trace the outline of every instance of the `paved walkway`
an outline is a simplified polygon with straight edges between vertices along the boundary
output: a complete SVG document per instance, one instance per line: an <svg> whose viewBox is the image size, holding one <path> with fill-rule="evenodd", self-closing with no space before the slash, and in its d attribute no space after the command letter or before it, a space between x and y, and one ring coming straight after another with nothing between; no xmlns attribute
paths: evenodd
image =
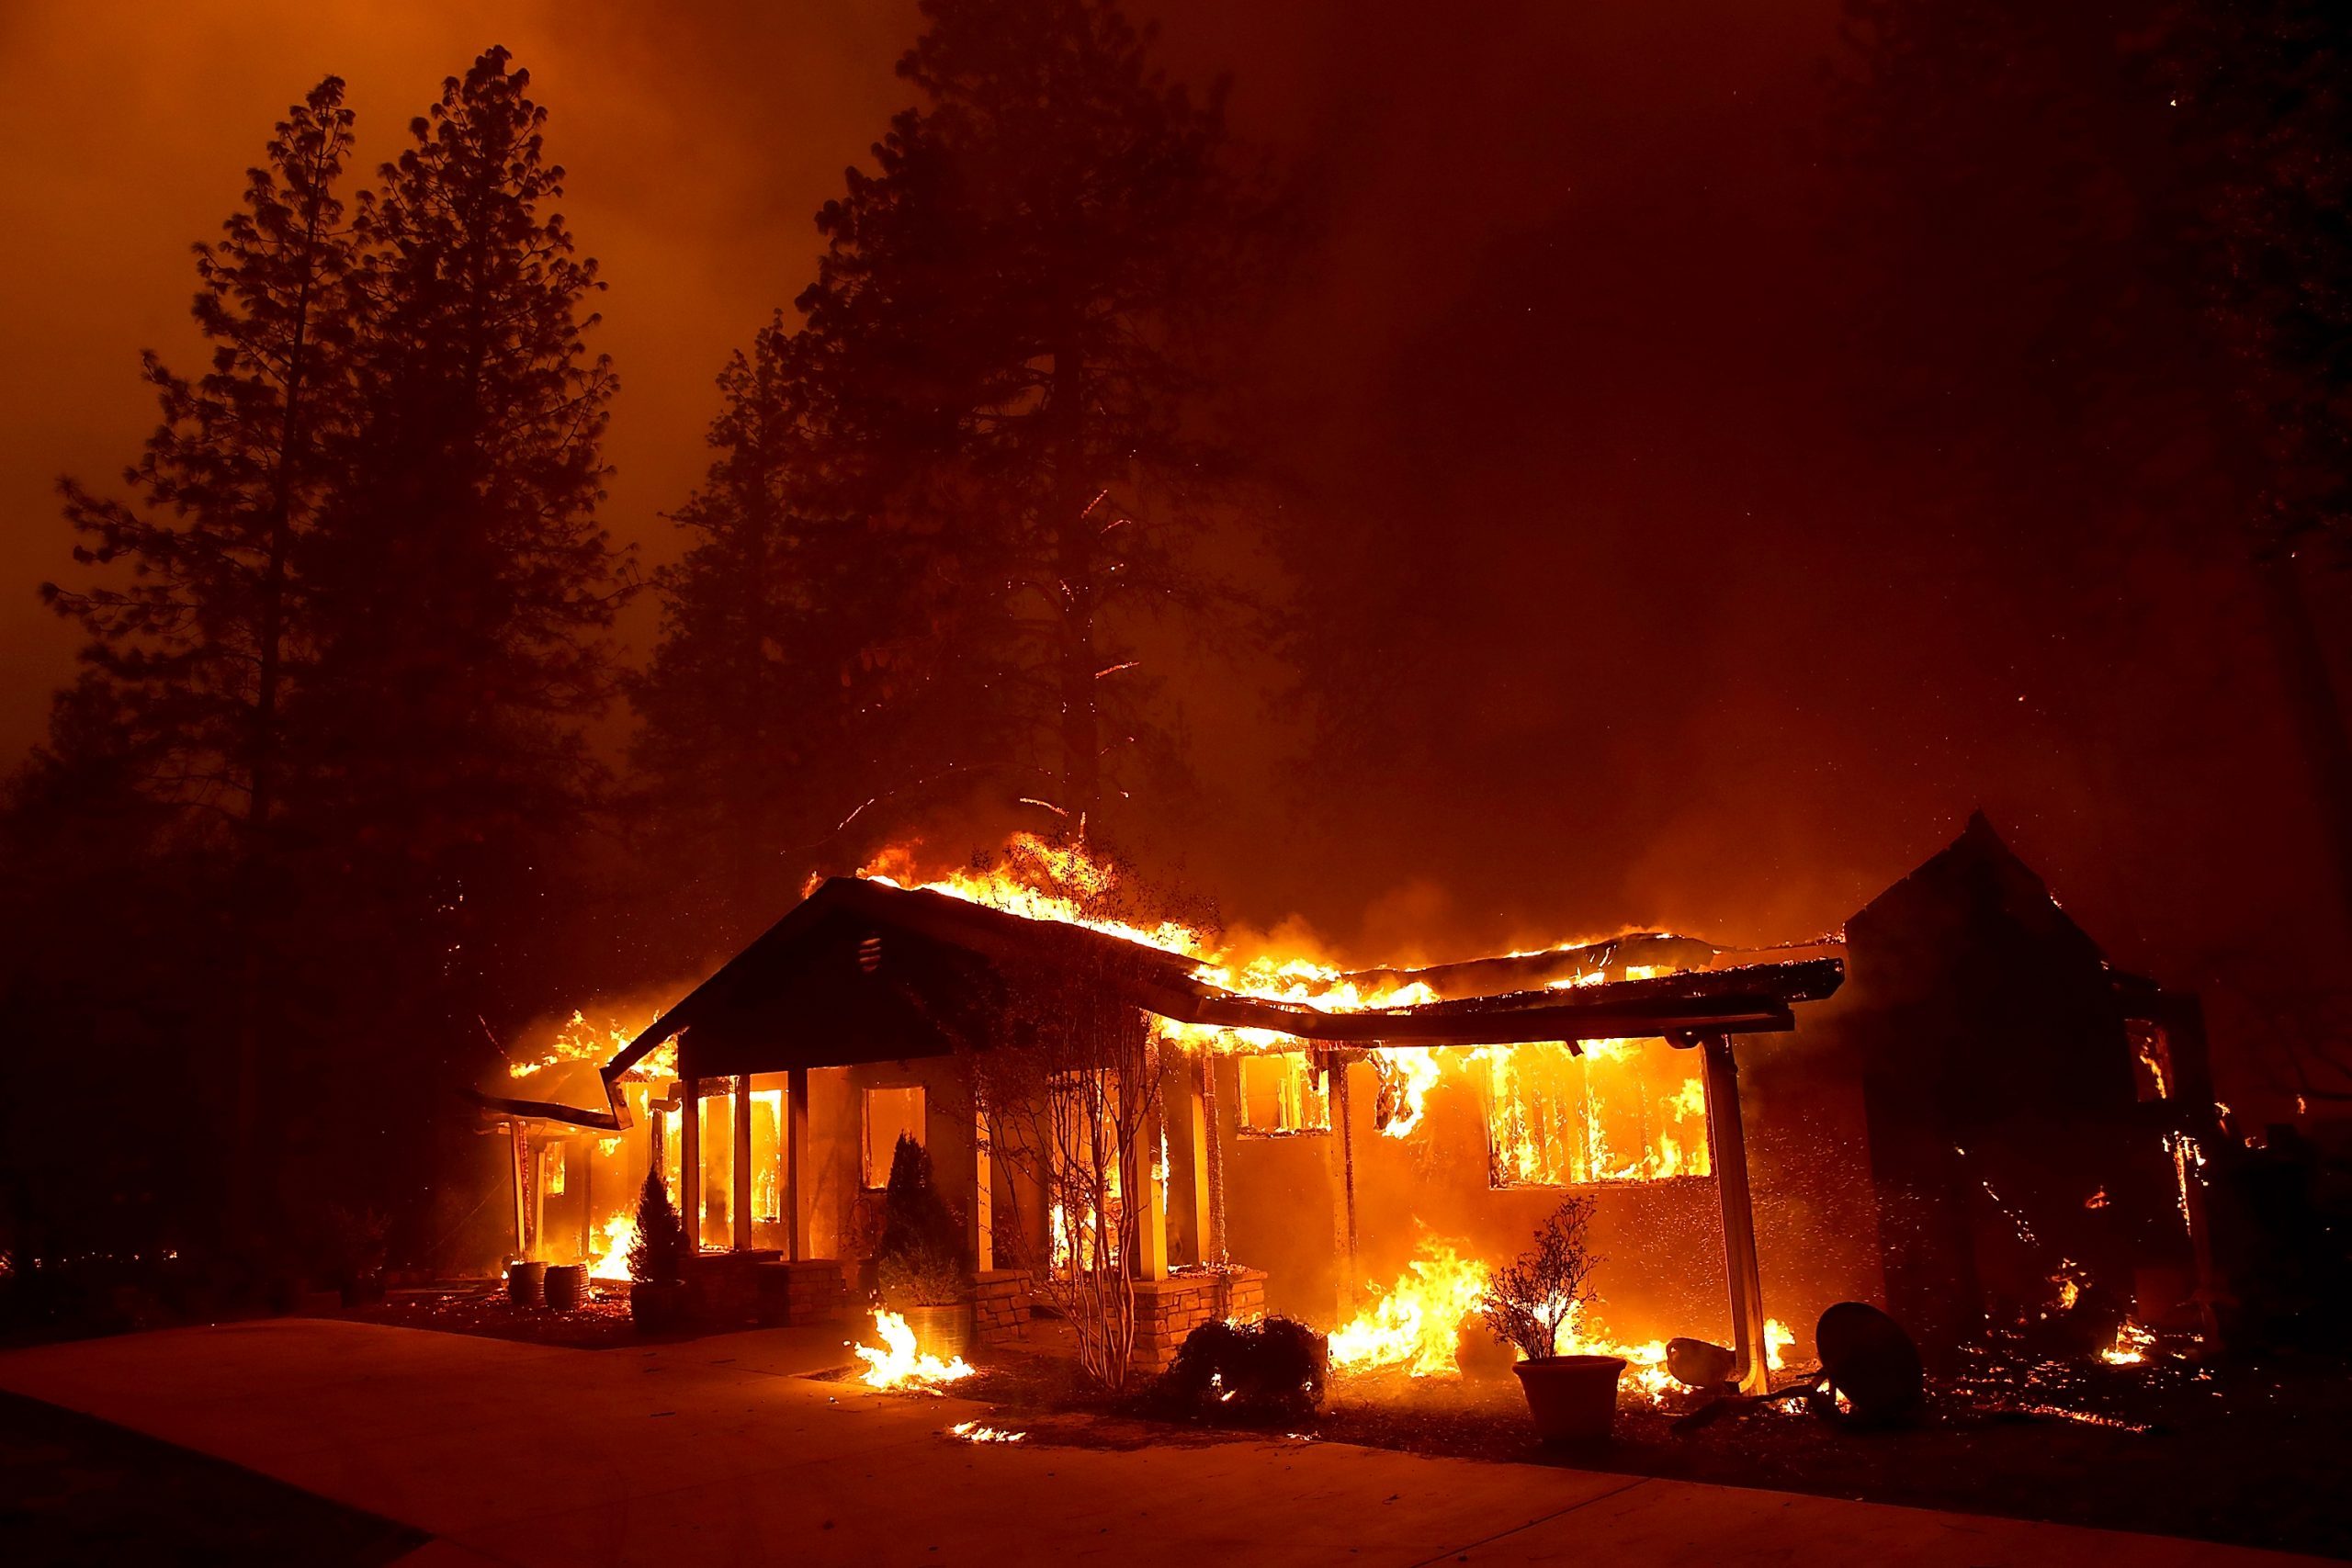
<svg viewBox="0 0 2352 1568"><path fill-rule="evenodd" d="M2128 1561L2136 1568L2282 1565L2305 1559L2149 1537L1562 1469L1430 1459L1332 1444L1278 1440L1191 1443L1131 1451L967 1444L942 1433L979 1408L958 1401L877 1395L799 1375L840 1359L839 1333L754 1332L645 1350L590 1352L329 1320L280 1319L95 1340L0 1355L0 1387L107 1419L428 1531L437 1539L404 1561L414 1566L827 1563L1232 1563L1900 1564L1928 1568Z"/></svg>

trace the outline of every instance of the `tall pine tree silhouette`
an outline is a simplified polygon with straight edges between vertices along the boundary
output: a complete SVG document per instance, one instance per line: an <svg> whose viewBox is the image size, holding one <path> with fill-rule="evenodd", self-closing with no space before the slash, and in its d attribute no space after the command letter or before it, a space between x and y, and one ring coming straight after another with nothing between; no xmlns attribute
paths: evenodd
<svg viewBox="0 0 2352 1568"><path fill-rule="evenodd" d="M147 762L146 784L153 796L237 824L239 961L231 1141L231 1204L242 1224L253 1204L269 921L275 901L269 883L289 684L303 679L315 641L293 562L313 529L331 473L327 455L347 423L348 283L356 254L336 188L354 133L341 80L329 75L281 120L220 242L196 247L200 287L192 311L212 355L209 370L190 380L145 355L164 418L125 480L136 501L96 495L72 480L62 482L68 517L83 538L77 560L129 571L129 583L44 592L94 634L85 656L111 688L129 747ZM85 713L94 695L85 692L66 713Z"/></svg>
<svg viewBox="0 0 2352 1568"><path fill-rule="evenodd" d="M969 615L972 628L1003 633L1006 645L966 649L1016 674L988 691L1013 765L1077 822L1095 816L1144 750L1150 682L1127 637L1136 615L1198 612L1220 595L1193 547L1203 496L1229 472L1229 456L1185 416L1201 387L1193 356L1205 326L1234 305L1264 209L1235 175L1218 92L1200 101L1152 65L1150 41L1111 0L923 0L926 30L898 67L926 101L895 118L869 173L853 170L845 194L819 215L830 245L819 279L798 300L812 331L836 345L842 421L889 490L881 513L933 526L960 592L997 600L1001 616Z"/></svg>
<svg viewBox="0 0 2352 1568"><path fill-rule="evenodd" d="M353 414L335 492L305 558L322 641L304 729L314 747L303 830L333 852L332 880L320 887L319 918L369 953L396 1011L368 1022L445 1075L466 1075L491 1048L482 1025L533 1005L517 978L557 911L581 817L599 780L580 726L607 695L606 629L627 588L617 556L594 515L606 471L600 454L616 376L582 342L598 319L584 307L602 284L557 211L564 171L544 157L545 112L503 49L489 49L411 129L413 142L359 200Z"/></svg>

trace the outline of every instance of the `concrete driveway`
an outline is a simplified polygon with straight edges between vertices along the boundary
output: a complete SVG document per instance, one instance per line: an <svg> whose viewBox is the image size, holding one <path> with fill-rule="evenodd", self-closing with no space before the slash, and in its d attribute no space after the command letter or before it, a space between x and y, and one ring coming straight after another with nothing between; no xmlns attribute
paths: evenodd
<svg viewBox="0 0 2352 1568"><path fill-rule="evenodd" d="M871 1393L803 1375L841 1360L840 1331L750 1332L640 1351L581 1351L333 1320L279 1319L80 1342L0 1355L0 1387L130 1427L429 1532L436 1539L405 1561L421 1568L494 1563L598 1568L626 1564L1091 1562L1597 1564L2076 1564L2115 1558L2143 1568L2316 1561L2165 1539L1562 1469L1423 1458L1314 1441L1192 1442L1136 1451L967 1444L944 1429L981 1411L961 1401Z"/></svg>

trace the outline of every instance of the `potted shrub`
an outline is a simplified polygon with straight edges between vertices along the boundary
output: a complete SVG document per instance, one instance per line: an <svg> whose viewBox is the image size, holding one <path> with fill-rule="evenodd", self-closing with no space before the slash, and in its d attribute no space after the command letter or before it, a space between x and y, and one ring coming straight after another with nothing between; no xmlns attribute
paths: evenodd
<svg viewBox="0 0 2352 1568"><path fill-rule="evenodd" d="M896 1145L884 1199L881 1230L875 1255L876 1282L887 1306L899 1313L914 1333L919 1352L951 1359L972 1349L971 1306L967 1299L967 1271L957 1219L935 1189L928 1151L903 1134Z"/></svg>
<svg viewBox="0 0 2352 1568"><path fill-rule="evenodd" d="M1586 1236L1593 1207L1591 1199L1580 1196L1566 1199L1536 1232L1533 1247L1490 1280L1480 1310L1494 1337L1516 1348L1524 1358L1515 1366L1535 1426L1544 1442L1605 1440L1613 1424L1618 1381L1626 1363L1621 1357L1558 1354L1559 1333L1576 1310L1593 1297L1589 1277L1597 1259L1587 1250Z"/></svg>
<svg viewBox="0 0 2352 1568"><path fill-rule="evenodd" d="M641 1331L657 1332L674 1327L684 1319L687 1288L682 1279L685 1246L683 1225L658 1171L649 1171L636 1211L636 1231L628 1253L632 1318Z"/></svg>

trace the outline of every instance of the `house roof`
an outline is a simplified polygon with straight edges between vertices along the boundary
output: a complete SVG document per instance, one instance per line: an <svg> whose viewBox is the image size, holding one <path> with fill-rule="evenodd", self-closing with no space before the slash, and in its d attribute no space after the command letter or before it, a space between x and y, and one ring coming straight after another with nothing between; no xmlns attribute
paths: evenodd
<svg viewBox="0 0 2352 1568"><path fill-rule="evenodd" d="M1199 959L1082 927L1035 919L935 892L854 878L832 878L679 1001L600 1069L610 1107L596 1110L484 1096L492 1109L604 1129L628 1124L620 1080L655 1048L691 1031L696 1077L944 1054L944 1015L965 1003L959 994L1011 967L1089 968L1133 1006L1181 1023L1254 1031L1334 1045L1408 1044L1438 1046L1779 1032L1793 1027L1792 1004L1829 996L1844 979L1838 959L1758 964L1566 987L1552 981L1633 964L1679 960L1707 962L1713 950L1687 939L1646 935L1586 949L1381 975L1431 976L1442 1000L1416 1006L1331 1010L1237 993L1203 978Z"/></svg>

